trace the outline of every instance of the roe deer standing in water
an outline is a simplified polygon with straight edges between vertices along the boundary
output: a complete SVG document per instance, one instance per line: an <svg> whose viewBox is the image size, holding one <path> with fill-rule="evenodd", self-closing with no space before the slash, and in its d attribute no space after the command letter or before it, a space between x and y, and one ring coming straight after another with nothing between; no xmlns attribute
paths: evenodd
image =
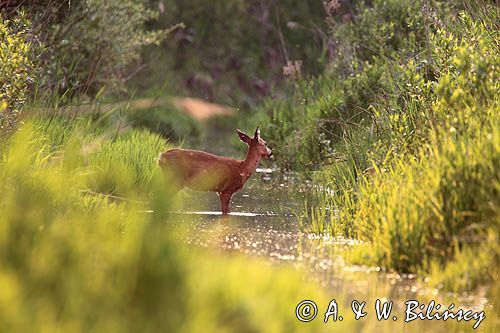
<svg viewBox="0 0 500 333"><path fill-rule="evenodd" d="M161 154L159 158L158 163L163 170L167 173L175 183L177 191L186 186L195 190L217 192L220 198L222 214L225 215L230 212L229 206L232 195L241 189L255 170L261 158L272 156L272 151L266 146L266 142L260 138L260 131L258 126L253 138L237 129L238 137L248 145L248 150L245 160L237 160L215 155L202 151L182 149L175 149L169 150Z"/></svg>

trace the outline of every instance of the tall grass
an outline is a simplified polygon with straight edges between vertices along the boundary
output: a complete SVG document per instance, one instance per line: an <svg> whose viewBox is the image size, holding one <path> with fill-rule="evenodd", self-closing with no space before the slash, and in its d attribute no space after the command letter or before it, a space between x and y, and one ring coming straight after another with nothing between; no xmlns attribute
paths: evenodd
<svg viewBox="0 0 500 333"><path fill-rule="evenodd" d="M274 268L241 258L225 258L188 251L172 236L179 234L172 216L166 213L173 204L166 194L166 185L149 164L157 157L156 149L165 144L157 136L142 132L120 135L113 141L104 141L91 153L86 151L86 144L95 140L95 135L86 136L84 127L77 126L58 147L50 138L61 138L60 126L46 133L40 132L40 120L34 124L30 121L19 130L0 151L0 317L0 330L7 332L31 332L36 331L69 332L221 332L264 331L271 332L326 331L328 326L319 321L303 326L294 316L294 307L302 298L311 297L325 306L327 299L312 286L305 283L296 272ZM108 189L108 182L95 177L94 170L108 164L107 173L125 172L113 183L124 192L127 199L140 197L142 202L121 200L87 191L89 182L100 188ZM136 185L146 180L150 186Z"/></svg>
<svg viewBox="0 0 500 333"><path fill-rule="evenodd" d="M491 236L499 233L499 195L500 181L498 174L500 151L499 86L495 79L498 75L498 51L494 42L495 36L490 34L488 25L477 25L467 14L462 14L460 25L462 34L461 39L454 39L451 34L441 31L434 36L436 45L435 62L454 65L440 69L440 79L432 85L434 92L429 93L425 88L429 83L422 79L418 85L422 86L421 95L414 98L419 107L407 110L417 112L423 110L422 114L414 114L409 117L427 125L429 129L420 129L420 136L413 138L423 146L396 155L381 167L379 160L372 159L375 175L356 177L354 193L350 182L347 187L338 182L343 197L333 198L333 206L340 207L343 217L354 220L353 233L359 237L372 242L366 257L360 256L359 260L373 262L402 271L430 271L431 264L434 272L450 263L456 267L452 260L464 260L464 255L473 253L471 248L488 253L490 259L479 265L462 266L462 271L457 273L457 283L448 281L445 285L453 289L476 287L480 283L494 281L498 271L490 264L498 261L498 238ZM395 117L393 126L397 129L405 127L405 119ZM454 50L448 55L439 54L443 47ZM464 274L468 275L466 284L459 278ZM421 102L425 98L432 101L428 104ZM346 201L345 193L352 193ZM481 245L486 239L489 245Z"/></svg>
<svg viewBox="0 0 500 333"><path fill-rule="evenodd" d="M99 145L101 146L94 152L89 152L87 159L88 163L92 170L89 179L88 187L93 190L98 192L114 194L126 194L132 189L138 190L141 189L145 192L149 190L155 175L158 171L157 164L157 159L160 152L171 146L158 136L145 131L132 131L112 140L107 140ZM127 179L131 182L125 182L121 179ZM131 186L123 188L123 184Z"/></svg>
<svg viewBox="0 0 500 333"><path fill-rule="evenodd" d="M281 153L294 156L291 165L301 168L320 168L312 177L320 187L317 204L308 210L303 219L303 228L315 232L359 238L367 242L351 253L351 259L356 262L378 265L404 272L432 273L434 283L454 290L471 289L485 283L490 285L498 277L498 235L500 231L498 202L500 182L498 175L499 156L500 102L498 35L499 6L481 2L471 6L459 3L397 2L374 1L370 9L363 3L353 22L343 25L336 21L334 34L340 41L339 50L353 61L338 60L332 72L303 86L296 86L296 95L306 97L301 101L275 101L274 130L274 137L285 142L297 142L291 149L288 145ZM357 45L362 40L365 44L347 54L350 42ZM482 251L483 263L475 262L473 254ZM334 218L325 215L325 211L336 212ZM406 19L406 28L395 14ZM386 26L378 30L380 21ZM460 261L471 264L460 266Z"/></svg>
<svg viewBox="0 0 500 333"><path fill-rule="evenodd" d="M144 329L148 331L161 326L172 328L179 324L177 311L182 311L181 303L173 301L182 295L180 282L173 289L167 282L178 282L182 271L177 263L176 247L168 238L168 233L159 233L160 226L154 223L158 216L146 217L139 213L139 208L132 204L114 203L103 197L81 194L88 173L83 165L75 165L72 161L82 161L77 150L70 147L56 155L46 155L47 150L41 149L38 134L32 126L26 125L15 136L6 151L2 152L1 185L3 194L0 200L1 251L2 307L0 323L2 330L22 332L32 331L35 326L40 330L56 331L135 331ZM172 307L172 311L163 314L164 307ZM165 284L153 284L164 279ZM150 242L154 237L159 242ZM67 144L75 144L70 139Z"/></svg>
<svg viewBox="0 0 500 333"><path fill-rule="evenodd" d="M453 259L458 249L468 246L490 252L490 260L498 260L497 255L498 238L491 236L497 234L500 202L499 196L500 182L497 169L500 161L500 145L498 129L491 137L485 136L478 138L456 141L448 139L441 143L439 148L434 148L427 155L421 154L418 160L404 160L396 162L387 172L361 182L353 217L356 223L355 228L357 236L370 242L369 258L381 265L405 272L423 270L428 271L431 263L438 263L443 266ZM469 285L490 280L496 272L489 260L481 262L489 273L470 277ZM480 246L486 239L491 246ZM463 270L468 270L469 266L464 266Z"/></svg>

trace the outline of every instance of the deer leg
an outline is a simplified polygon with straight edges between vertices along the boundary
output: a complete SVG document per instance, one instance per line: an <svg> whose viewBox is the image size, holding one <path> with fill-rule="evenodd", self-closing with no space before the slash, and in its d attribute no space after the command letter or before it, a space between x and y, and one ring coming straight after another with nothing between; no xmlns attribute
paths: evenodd
<svg viewBox="0 0 500 333"><path fill-rule="evenodd" d="M221 192L223 193L219 193L221 204L222 215L226 215L230 212L229 203L230 205L230 200L232 196L232 193L227 193Z"/></svg>

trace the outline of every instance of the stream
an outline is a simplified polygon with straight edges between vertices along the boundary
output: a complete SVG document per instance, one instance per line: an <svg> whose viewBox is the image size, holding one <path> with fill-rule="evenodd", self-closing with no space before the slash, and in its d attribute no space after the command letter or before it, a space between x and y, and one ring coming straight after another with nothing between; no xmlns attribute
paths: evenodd
<svg viewBox="0 0 500 333"><path fill-rule="evenodd" d="M181 191L182 210L176 213L181 221L190 225L186 242L192 246L214 249L226 253L238 253L262 259L272 265L291 266L304 272L305 280L319 284L333 298L346 300L343 309L350 309L352 300L367 301L367 308L374 303L376 299L394 301L394 312L404 314L406 300L418 300L426 305L431 299L442 305L442 310L455 303L455 310L468 309L478 312L485 311L487 318L496 323L495 312L482 290L474 294L466 294L458 295L442 292L426 287L424 283L414 275L400 274L393 272L386 272L378 267L367 267L346 264L341 253L347 248L357 244L353 239L335 239L326 236L322 237L301 232L296 215L301 210L301 205L308 197L310 190L270 169L258 169L242 190L234 195L231 206L232 212L228 218L220 217L219 199L215 193L206 193L187 190ZM410 327L416 331L451 332L472 331L474 320L468 322L415 320ZM393 325L384 329L400 331L402 326ZM365 324L360 319L358 327L363 328ZM485 326L483 322L479 330Z"/></svg>

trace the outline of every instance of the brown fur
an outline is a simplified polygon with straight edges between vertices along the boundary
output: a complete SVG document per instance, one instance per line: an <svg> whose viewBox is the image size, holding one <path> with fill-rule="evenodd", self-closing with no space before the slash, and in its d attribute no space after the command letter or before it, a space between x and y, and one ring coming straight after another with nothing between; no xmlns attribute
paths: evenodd
<svg viewBox="0 0 500 333"><path fill-rule="evenodd" d="M261 139L258 128L253 139L238 130L238 134L243 142L247 143L249 147L245 160L235 160L230 158L214 155L203 151L183 149L175 149L169 150L161 154L158 162L161 168L174 180L176 189L179 190L186 186L194 190L218 192L221 202L221 208L223 215L230 212L229 206L232 195L243 187L245 183L255 170L261 158L271 156L272 152L266 147L265 141Z"/></svg>

